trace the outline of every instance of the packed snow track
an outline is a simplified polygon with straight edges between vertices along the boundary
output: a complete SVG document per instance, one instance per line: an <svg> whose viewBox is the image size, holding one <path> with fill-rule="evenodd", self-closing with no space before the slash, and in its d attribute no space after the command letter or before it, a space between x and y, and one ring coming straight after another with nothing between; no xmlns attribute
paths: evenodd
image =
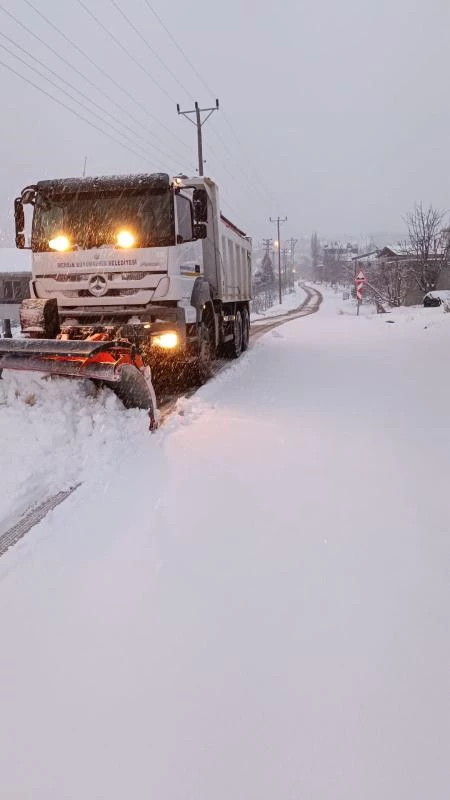
<svg viewBox="0 0 450 800"><path fill-rule="evenodd" d="M316 289L305 284L300 284L304 297L299 305L283 314L270 315L270 309L266 317L251 322L250 335L250 347L262 336L272 330L293 320L316 313L319 309L323 298L321 292ZM165 422L175 410L180 399L187 399L195 394L198 390L199 386L193 386L189 391L185 392L170 394L163 396L159 405L161 416L161 423ZM228 360L218 359L215 364L213 378L234 364Z"/></svg>

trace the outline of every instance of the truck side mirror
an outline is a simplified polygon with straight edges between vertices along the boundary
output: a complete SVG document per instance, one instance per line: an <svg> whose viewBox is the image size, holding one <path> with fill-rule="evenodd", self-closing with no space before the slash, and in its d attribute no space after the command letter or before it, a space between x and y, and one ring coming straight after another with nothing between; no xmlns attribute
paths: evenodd
<svg viewBox="0 0 450 800"><path fill-rule="evenodd" d="M203 223L198 223L200 224L194 224L194 239L198 240L201 239L206 239L207 237L207 225Z"/></svg>
<svg viewBox="0 0 450 800"><path fill-rule="evenodd" d="M25 245L25 237L24 233L25 223L25 219L23 205L21 198L16 198L14 202L15 227L16 235L15 239L16 243L16 247L20 249L24 249Z"/></svg>
<svg viewBox="0 0 450 800"><path fill-rule="evenodd" d="M194 189L193 195L194 217L195 221L199 223L206 223L208 220L208 214L207 203L208 199L206 189Z"/></svg>

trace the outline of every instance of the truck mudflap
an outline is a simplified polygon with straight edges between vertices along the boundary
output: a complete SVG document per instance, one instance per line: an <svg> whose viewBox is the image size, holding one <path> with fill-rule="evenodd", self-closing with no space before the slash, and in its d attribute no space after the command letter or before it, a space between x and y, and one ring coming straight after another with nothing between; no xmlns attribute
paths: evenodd
<svg viewBox="0 0 450 800"><path fill-rule="evenodd" d="M157 417L156 400L149 367L145 366L140 356L131 343L124 341L107 341L94 338L83 340L21 339L0 339L0 377L3 370L36 371L44 374L70 378L87 379L105 384L115 392L126 408L139 408L149 411L151 431L157 427Z"/></svg>

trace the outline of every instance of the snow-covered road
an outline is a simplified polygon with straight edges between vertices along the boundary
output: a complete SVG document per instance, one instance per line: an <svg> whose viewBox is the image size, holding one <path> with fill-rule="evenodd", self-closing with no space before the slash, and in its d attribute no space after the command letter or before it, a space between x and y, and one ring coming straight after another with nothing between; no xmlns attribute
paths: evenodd
<svg viewBox="0 0 450 800"><path fill-rule="evenodd" d="M141 436L139 417L111 406L98 455L92 446L99 426L78 431L87 476L84 484L0 562L0 795L10 800L120 800L133 797L167 800L444 800L448 797L450 716L448 677L450 673L448 492L450 439L449 315L436 308L357 318L339 313L333 298L313 317L293 321L260 339L249 354L184 403L156 436Z"/></svg>

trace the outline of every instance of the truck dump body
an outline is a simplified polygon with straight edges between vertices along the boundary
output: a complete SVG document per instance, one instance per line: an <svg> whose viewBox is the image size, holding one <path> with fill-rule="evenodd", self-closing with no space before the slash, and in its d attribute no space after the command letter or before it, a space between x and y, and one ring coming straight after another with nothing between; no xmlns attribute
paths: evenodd
<svg viewBox="0 0 450 800"><path fill-rule="evenodd" d="M225 302L242 301L249 301L251 297L251 245L248 237L223 215L220 214L220 249L224 275L224 282L221 295L221 299Z"/></svg>

